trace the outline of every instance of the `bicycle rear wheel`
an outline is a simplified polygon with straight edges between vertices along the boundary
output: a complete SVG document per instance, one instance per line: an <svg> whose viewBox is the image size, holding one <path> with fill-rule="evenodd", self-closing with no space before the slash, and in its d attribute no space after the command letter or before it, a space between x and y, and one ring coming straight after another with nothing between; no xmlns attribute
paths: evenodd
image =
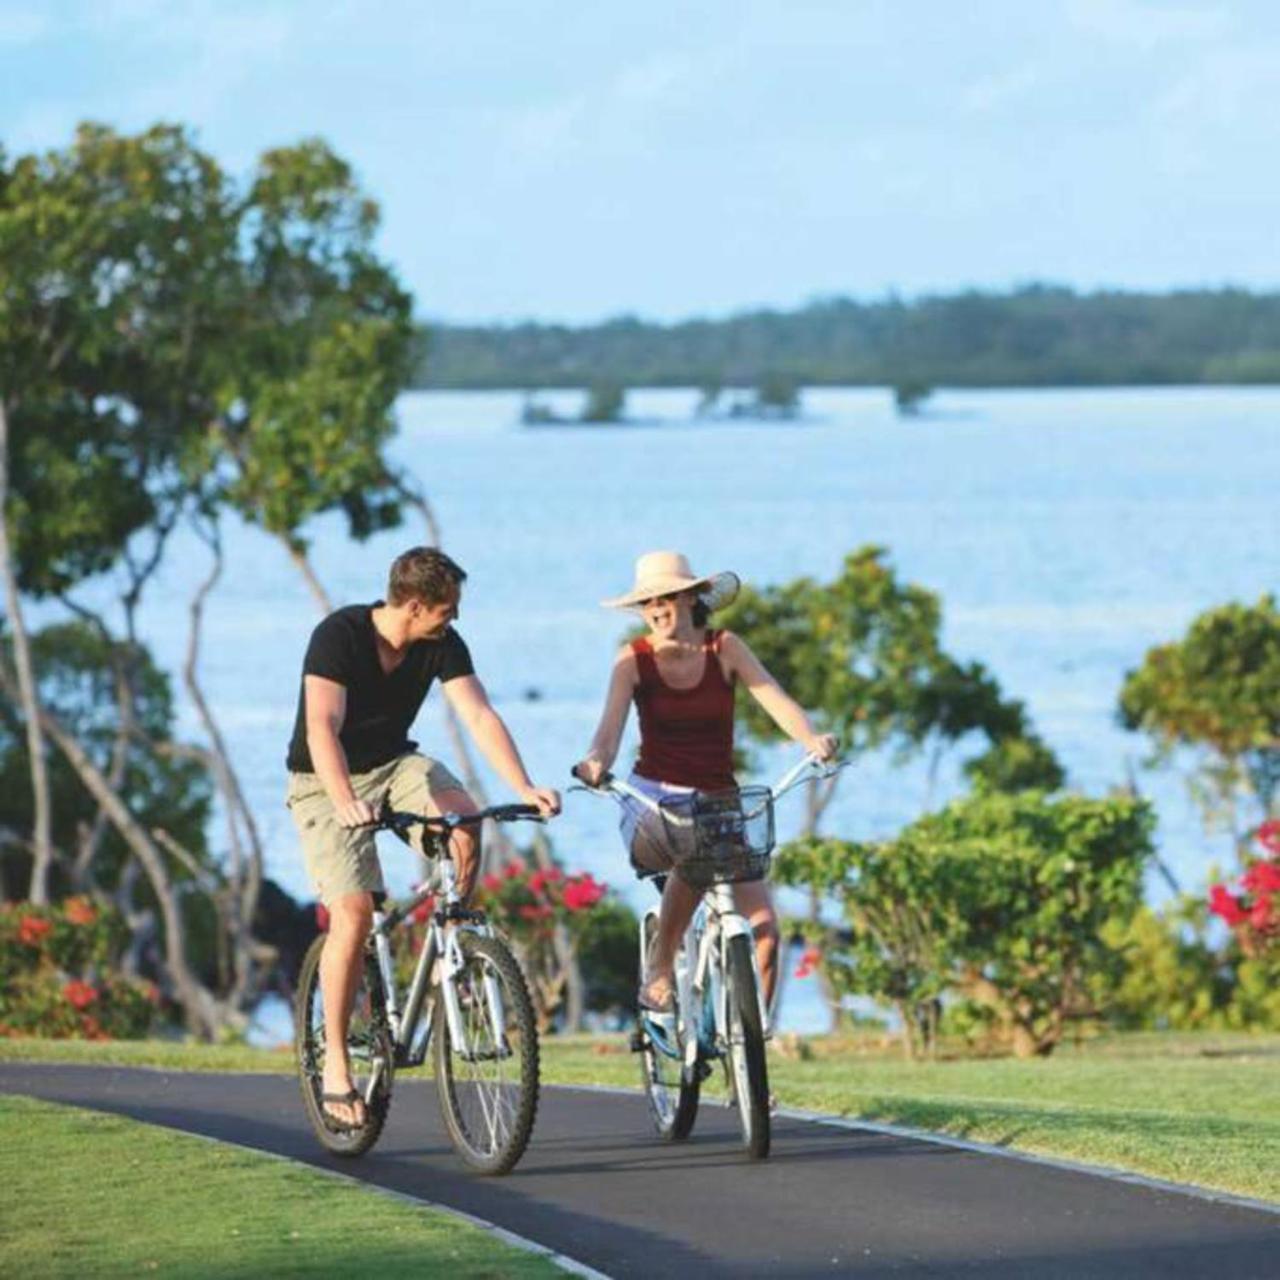
<svg viewBox="0 0 1280 1280"><path fill-rule="evenodd" d="M367 1121L360 1129L348 1131L336 1128L326 1119L321 1100L326 1038L320 980L320 958L327 935L323 933L312 942L301 966L295 1004L295 1051L301 1091L308 1120L321 1144L333 1154L350 1157L363 1155L378 1141L389 1111L394 1069L393 1047L385 1016L385 1001L380 972L374 955L367 951L354 995L347 1042L353 1085L365 1102Z"/></svg>
<svg viewBox="0 0 1280 1280"><path fill-rule="evenodd" d="M729 939L727 950L727 991L730 1077L742 1129L744 1146L752 1158L761 1159L768 1155L771 1141L768 1081L761 1013L750 939L742 934Z"/></svg>
<svg viewBox="0 0 1280 1280"><path fill-rule="evenodd" d="M536 1114L539 1084L539 1047L532 1003L521 970L507 946L497 938L464 933L459 938L465 965L453 978L461 1012L461 1039L455 1043L443 1003L443 991L437 987L435 1077L442 1113L453 1144L467 1165L483 1175L504 1175L518 1162L528 1145Z"/></svg>
<svg viewBox="0 0 1280 1280"><path fill-rule="evenodd" d="M642 1081L655 1127L660 1137L667 1142L686 1139L692 1131L696 1119L700 1093L700 1079L695 1069L692 1073L685 1067L679 1043L665 1046L656 1042L640 1017L638 1029L641 1052ZM641 973L656 924L656 916L650 912L642 922ZM681 1012L677 1001L675 1008L677 1026Z"/></svg>

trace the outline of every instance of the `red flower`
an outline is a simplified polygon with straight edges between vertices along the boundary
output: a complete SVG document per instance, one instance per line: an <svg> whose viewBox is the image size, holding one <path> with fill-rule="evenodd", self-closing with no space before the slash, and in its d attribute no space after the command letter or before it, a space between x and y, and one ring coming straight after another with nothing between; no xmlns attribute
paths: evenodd
<svg viewBox="0 0 1280 1280"><path fill-rule="evenodd" d="M567 910L574 912L589 909L598 903L606 893L606 888L588 873L571 880L566 884L563 895L564 904Z"/></svg>
<svg viewBox="0 0 1280 1280"><path fill-rule="evenodd" d="M501 889L502 885L502 880L498 875L491 873L487 873L481 880L482 887L486 892L493 893Z"/></svg>
<svg viewBox="0 0 1280 1280"><path fill-rule="evenodd" d="M795 978L802 979L809 977L817 968L821 958L821 950L815 945L810 945L804 950L794 974Z"/></svg>
<svg viewBox="0 0 1280 1280"><path fill-rule="evenodd" d="M410 914L410 918L415 924L422 925L427 923L435 909L435 900L433 894L429 896L416 906Z"/></svg>
<svg viewBox="0 0 1280 1280"><path fill-rule="evenodd" d="M1257 894L1268 894L1280 891L1280 864L1267 861L1255 863L1247 869L1241 878L1241 884L1248 891Z"/></svg>
<svg viewBox="0 0 1280 1280"><path fill-rule="evenodd" d="M97 912L89 900L82 896L68 899L64 905L64 913L67 920L74 925L83 926L93 925L97 918Z"/></svg>
<svg viewBox="0 0 1280 1280"><path fill-rule="evenodd" d="M545 905L524 904L518 908L518 915L523 919L529 921L536 921L551 917L554 913L552 907Z"/></svg>
<svg viewBox="0 0 1280 1280"><path fill-rule="evenodd" d="M1228 926L1235 927L1241 924L1247 919L1247 915L1238 899L1229 892L1224 884L1216 884L1211 887L1209 897L1209 905L1211 912L1222 918Z"/></svg>
<svg viewBox="0 0 1280 1280"><path fill-rule="evenodd" d="M93 1040L107 1040L111 1038L103 1029L101 1025L95 1017L86 1014L81 1017L81 1027L86 1038Z"/></svg>
<svg viewBox="0 0 1280 1280"><path fill-rule="evenodd" d="M325 906L321 903L317 903L315 909L317 927L319 931L324 932L328 931L330 922L329 912Z"/></svg>
<svg viewBox="0 0 1280 1280"><path fill-rule="evenodd" d="M90 984L77 979L73 979L64 985L63 995L71 1005L77 1009L84 1009L95 1002L99 996L97 990Z"/></svg>
<svg viewBox="0 0 1280 1280"><path fill-rule="evenodd" d="M1255 834L1258 841L1273 855L1280 855L1280 819L1271 819L1261 825Z"/></svg>
<svg viewBox="0 0 1280 1280"><path fill-rule="evenodd" d="M506 879L511 880L518 878L524 874L526 870L526 865L522 859L517 858L508 861L503 869L503 874Z"/></svg>
<svg viewBox="0 0 1280 1280"><path fill-rule="evenodd" d="M545 871L539 869L530 875L528 881L528 886L531 892L536 895L542 895L547 881L547 876Z"/></svg>
<svg viewBox="0 0 1280 1280"><path fill-rule="evenodd" d="M36 916L26 915L20 920L18 934L18 938L21 943L31 946L38 946L40 942L50 931L52 927L50 922Z"/></svg>

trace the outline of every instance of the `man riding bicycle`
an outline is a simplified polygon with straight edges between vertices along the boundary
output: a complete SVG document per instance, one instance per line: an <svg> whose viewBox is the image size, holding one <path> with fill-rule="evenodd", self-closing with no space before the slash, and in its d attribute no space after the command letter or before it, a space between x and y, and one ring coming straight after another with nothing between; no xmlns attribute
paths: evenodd
<svg viewBox="0 0 1280 1280"><path fill-rule="evenodd" d="M391 566L386 600L340 608L315 627L306 652L296 719L287 759L289 774L287 801L300 837L309 877L330 918L320 969L327 1049L324 1066L323 1103L326 1119L339 1129L359 1128L364 1122L364 1104L352 1086L346 1032L373 911L373 895L385 892L371 824L384 797L395 810L429 813L476 813L474 800L444 764L420 754L407 734L433 682L439 680L449 703L497 774L526 802L550 817L560 810L558 793L531 782L508 728L492 706L473 668L468 648L454 627L466 574L449 556L434 548L416 547L400 555ZM479 837L468 827L456 830L449 845L464 899L471 892L479 866Z"/></svg>

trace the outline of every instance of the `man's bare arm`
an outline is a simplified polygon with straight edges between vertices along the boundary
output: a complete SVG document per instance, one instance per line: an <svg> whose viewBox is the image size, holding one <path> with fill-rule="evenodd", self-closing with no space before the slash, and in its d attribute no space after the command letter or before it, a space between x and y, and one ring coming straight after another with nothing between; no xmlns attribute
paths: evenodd
<svg viewBox="0 0 1280 1280"><path fill-rule="evenodd" d="M514 741L505 723L491 705L483 685L475 675L467 675L448 681L442 686L446 697L489 763L499 775L524 802L535 805L549 816L559 812L560 802L557 791L536 786L529 777Z"/></svg>
<svg viewBox="0 0 1280 1280"><path fill-rule="evenodd" d="M319 676L305 675L304 680L305 714L307 743L313 767L333 805L339 822L345 826L356 826L375 821L375 816L370 805L356 796L351 784L348 762L338 735L345 718L347 693L344 685Z"/></svg>

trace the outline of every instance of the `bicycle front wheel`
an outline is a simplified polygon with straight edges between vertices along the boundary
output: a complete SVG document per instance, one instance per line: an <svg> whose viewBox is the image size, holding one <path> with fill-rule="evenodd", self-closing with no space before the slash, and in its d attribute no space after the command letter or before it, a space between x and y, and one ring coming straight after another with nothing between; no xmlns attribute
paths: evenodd
<svg viewBox="0 0 1280 1280"><path fill-rule="evenodd" d="M726 961L730 1077L742 1129L744 1145L752 1159L762 1159L768 1156L771 1140L769 1098L763 1027L750 939L742 934L729 939Z"/></svg>
<svg viewBox="0 0 1280 1280"><path fill-rule="evenodd" d="M537 1110L539 1079L539 1051L533 1007L523 975L509 948L500 939L463 932L458 941L464 956L464 967L452 977L460 1008L460 1038L455 1041L443 1003L443 990L437 990L437 1034L435 1048L435 1077L443 1117L452 1141L465 1163L481 1174L500 1175L509 1172L523 1155L531 1135Z"/></svg>
<svg viewBox="0 0 1280 1280"><path fill-rule="evenodd" d="M353 997L346 1045L353 1084L366 1103L366 1123L356 1130L337 1126L326 1119L322 1101L326 1035L320 979L320 960L327 934L321 934L311 943L300 970L295 1004L295 1050L301 1091L308 1120L321 1144L333 1154L351 1157L362 1155L378 1141L389 1111L394 1067L393 1047L385 1016L385 1003L380 971L372 953L367 951Z"/></svg>

